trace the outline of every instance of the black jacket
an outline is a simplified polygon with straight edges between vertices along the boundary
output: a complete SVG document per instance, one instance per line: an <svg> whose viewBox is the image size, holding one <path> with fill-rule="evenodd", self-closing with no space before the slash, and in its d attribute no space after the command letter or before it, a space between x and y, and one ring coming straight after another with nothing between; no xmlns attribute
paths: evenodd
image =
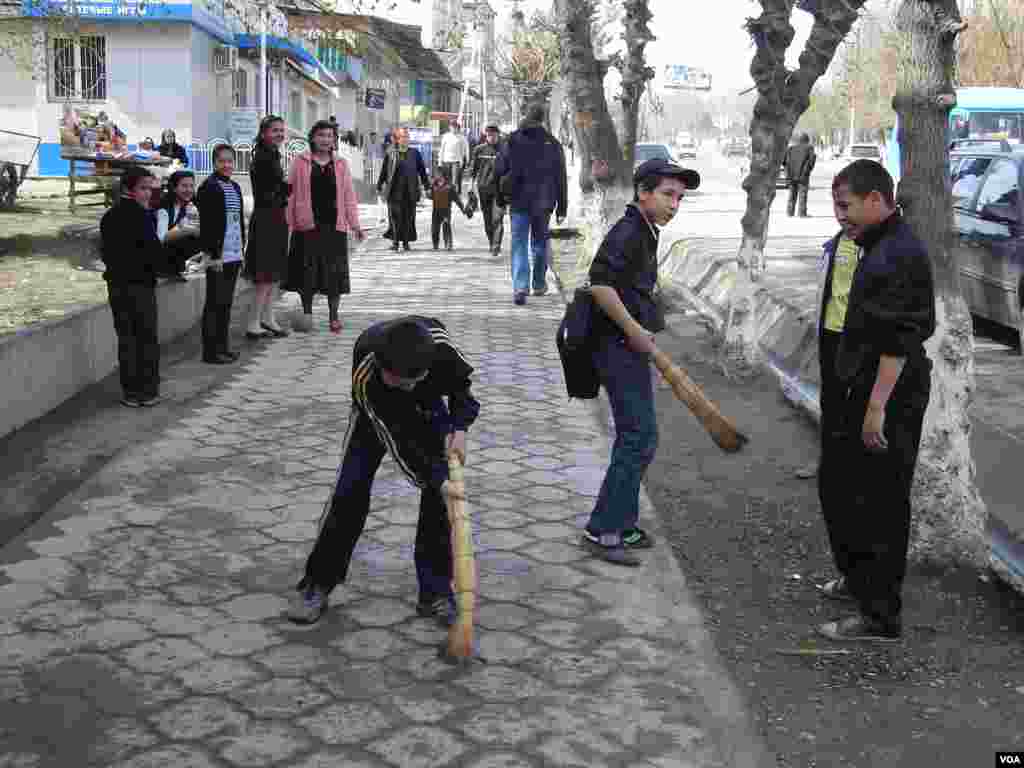
<svg viewBox="0 0 1024 768"><path fill-rule="evenodd" d="M415 147L408 147L405 153L399 153L397 147L392 146L385 155L377 182L377 190L385 199L390 200L394 198L393 192L401 192L403 188L408 199L417 202L421 199L420 181L424 189L430 189L430 183L422 156Z"/></svg>
<svg viewBox="0 0 1024 768"><path fill-rule="evenodd" d="M816 155L811 144L800 143L789 147L785 155L784 164L788 181L792 183L808 183L816 161Z"/></svg>
<svg viewBox="0 0 1024 768"><path fill-rule="evenodd" d="M397 465L415 486L438 488L448 477L447 461L444 452L444 437L451 432L467 429L478 417L480 405L470 392L473 368L453 343L444 325L435 318L413 317L429 329L436 344L436 355L427 377L409 392L387 386L382 380L376 354L380 350L387 331L394 323L410 319L406 317L375 324L361 334L355 344L352 368L353 403L361 415L367 417ZM445 396L448 400L447 413L442 402Z"/></svg>
<svg viewBox="0 0 1024 768"><path fill-rule="evenodd" d="M485 194L491 194L497 191L496 163L501 148L501 144L491 144L484 142L477 145L472 152L472 165L471 176L475 180L478 191Z"/></svg>
<svg viewBox="0 0 1024 768"><path fill-rule="evenodd" d="M203 250L212 258L216 259L221 257L227 220L226 215L224 194L217 181L217 174L212 174L203 183L197 192L196 201L200 218L200 242ZM245 223L245 205L240 186L231 178L228 182L235 187L241 201L241 211L240 220L243 248L245 244L247 231Z"/></svg>
<svg viewBox="0 0 1024 768"><path fill-rule="evenodd" d="M564 218L567 210L567 171L562 145L540 124L526 122L510 135L496 162L495 174L502 186L502 177L509 177L501 188L504 200L512 210L540 213L556 210L557 218Z"/></svg>
<svg viewBox="0 0 1024 768"><path fill-rule="evenodd" d="M286 208L291 189L285 178L281 156L279 150L267 146L261 142L257 142L253 149L249 175L253 194L253 208Z"/></svg>
<svg viewBox="0 0 1024 768"><path fill-rule="evenodd" d="M103 215L100 224L102 258L106 267L103 278L112 283L128 283L155 284L156 275L161 273L166 262L166 256L162 245L157 237L154 219L151 212L130 198L123 198Z"/></svg>
<svg viewBox="0 0 1024 768"><path fill-rule="evenodd" d="M161 156L179 160L186 168L189 164L187 153L184 147L176 143L171 144L161 144L157 150Z"/></svg>
<svg viewBox="0 0 1024 768"><path fill-rule="evenodd" d="M631 316L649 332L659 332L665 328L663 315L654 295L657 280L658 264L657 259L658 229L650 224L634 204L629 204L623 216L609 231L598 250L589 272L590 284L614 287ZM599 308L593 319L593 333L602 337L623 335L622 329Z"/></svg>
<svg viewBox="0 0 1024 768"><path fill-rule="evenodd" d="M934 333L936 321L933 276L927 252L899 214L894 214L884 222L866 232L856 243L862 247L862 254L853 277L844 328L836 358L836 375L850 386L854 397L865 404L875 381L881 355L907 358L904 374L892 396L898 401L915 375L931 370L922 344ZM820 310L822 314L831 297L834 258L830 258Z"/></svg>

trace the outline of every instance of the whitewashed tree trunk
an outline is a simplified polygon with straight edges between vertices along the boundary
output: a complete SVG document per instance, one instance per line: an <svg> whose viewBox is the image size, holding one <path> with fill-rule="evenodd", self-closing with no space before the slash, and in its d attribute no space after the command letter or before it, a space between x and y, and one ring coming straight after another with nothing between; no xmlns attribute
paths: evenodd
<svg viewBox="0 0 1024 768"><path fill-rule="evenodd" d="M909 226L926 245L932 262L936 291L937 332L926 346L933 364L931 400L926 416L914 487L915 522L911 550L918 558L941 561L964 560L980 565L987 560L986 535L987 511L975 484L975 469L969 443L971 427L969 411L974 386L972 321L960 289L959 273L952 248L953 220L947 144L948 114L955 101L952 79L954 69L956 36L966 28L954 0L904 0L895 18L899 37L897 91L892 104L900 116L901 174L898 198Z"/></svg>
<svg viewBox="0 0 1024 768"><path fill-rule="evenodd" d="M865 0L806 0L799 5L814 16L814 23L795 72L785 67L786 52L796 34L790 22L794 0L760 0L762 15L747 22L747 29L756 47L750 70L758 95L750 127L751 153L749 172L742 185L748 196L746 210L741 222L743 239L737 257L738 268L723 335L725 340L724 353L738 362L753 364L758 361L758 331L754 311L757 282L766 267L765 248L771 207L776 195L775 182L795 125L808 107L813 86L828 68L839 45L850 30Z"/></svg>

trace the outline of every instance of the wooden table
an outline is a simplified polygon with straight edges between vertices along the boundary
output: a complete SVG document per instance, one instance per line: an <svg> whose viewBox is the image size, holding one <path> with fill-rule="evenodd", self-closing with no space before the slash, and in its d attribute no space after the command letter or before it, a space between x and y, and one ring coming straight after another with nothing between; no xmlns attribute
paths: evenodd
<svg viewBox="0 0 1024 768"><path fill-rule="evenodd" d="M167 168L172 162L171 158L162 157L154 159L144 160L131 157L98 157L93 153L61 152L61 158L69 161L69 210L75 214L77 207L100 206L109 206L114 204L115 180L129 167L147 167L158 172ZM93 175L78 177L76 163L89 163L104 166L104 171ZM103 195L103 201L85 203L75 203L78 197ZM93 185L86 189L75 188L88 178Z"/></svg>

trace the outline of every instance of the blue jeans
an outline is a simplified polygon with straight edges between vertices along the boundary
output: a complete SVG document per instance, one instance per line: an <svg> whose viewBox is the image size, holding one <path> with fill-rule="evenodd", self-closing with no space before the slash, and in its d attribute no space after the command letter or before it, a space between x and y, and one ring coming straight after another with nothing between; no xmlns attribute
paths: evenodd
<svg viewBox="0 0 1024 768"><path fill-rule="evenodd" d="M629 349L621 338L603 339L594 353L594 361L611 406L616 432L609 465L587 528L593 534L619 534L636 526L639 515L639 493L644 473L656 454L658 436L649 356L635 353Z"/></svg>
<svg viewBox="0 0 1024 768"><path fill-rule="evenodd" d="M536 213L520 210L512 210L510 214L511 218L511 255L513 288L515 293L528 293L531 285L528 249L532 254L532 270L533 274L532 285L534 289L543 289L546 285L545 277L547 269L547 250L551 210Z"/></svg>

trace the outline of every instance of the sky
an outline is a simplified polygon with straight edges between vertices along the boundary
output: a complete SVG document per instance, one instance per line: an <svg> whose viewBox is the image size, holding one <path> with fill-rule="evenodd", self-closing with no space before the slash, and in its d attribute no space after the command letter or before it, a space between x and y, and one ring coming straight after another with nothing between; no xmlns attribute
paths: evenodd
<svg viewBox="0 0 1024 768"><path fill-rule="evenodd" d="M708 12L709 4L684 3L679 0L649 0L654 17L649 25L658 39L647 47L648 63L660 72L664 64L681 64L710 70L714 92L743 90L753 84L749 76L749 68L753 50L749 37L742 26L747 17L759 15L760 5L752 0L714 0L714 14ZM431 0L414 3L409 0L397 0L398 6L392 17L405 23L422 24L424 15L429 11ZM793 21L797 34L787 60L793 67L811 27L811 16L800 11L794 11ZM524 0L521 7L528 18L535 10L550 10L552 0ZM498 13L500 21L506 19L513 6L508 0L491 0L491 5ZM701 17L699 21L693 16L692 8L701 8Z"/></svg>

